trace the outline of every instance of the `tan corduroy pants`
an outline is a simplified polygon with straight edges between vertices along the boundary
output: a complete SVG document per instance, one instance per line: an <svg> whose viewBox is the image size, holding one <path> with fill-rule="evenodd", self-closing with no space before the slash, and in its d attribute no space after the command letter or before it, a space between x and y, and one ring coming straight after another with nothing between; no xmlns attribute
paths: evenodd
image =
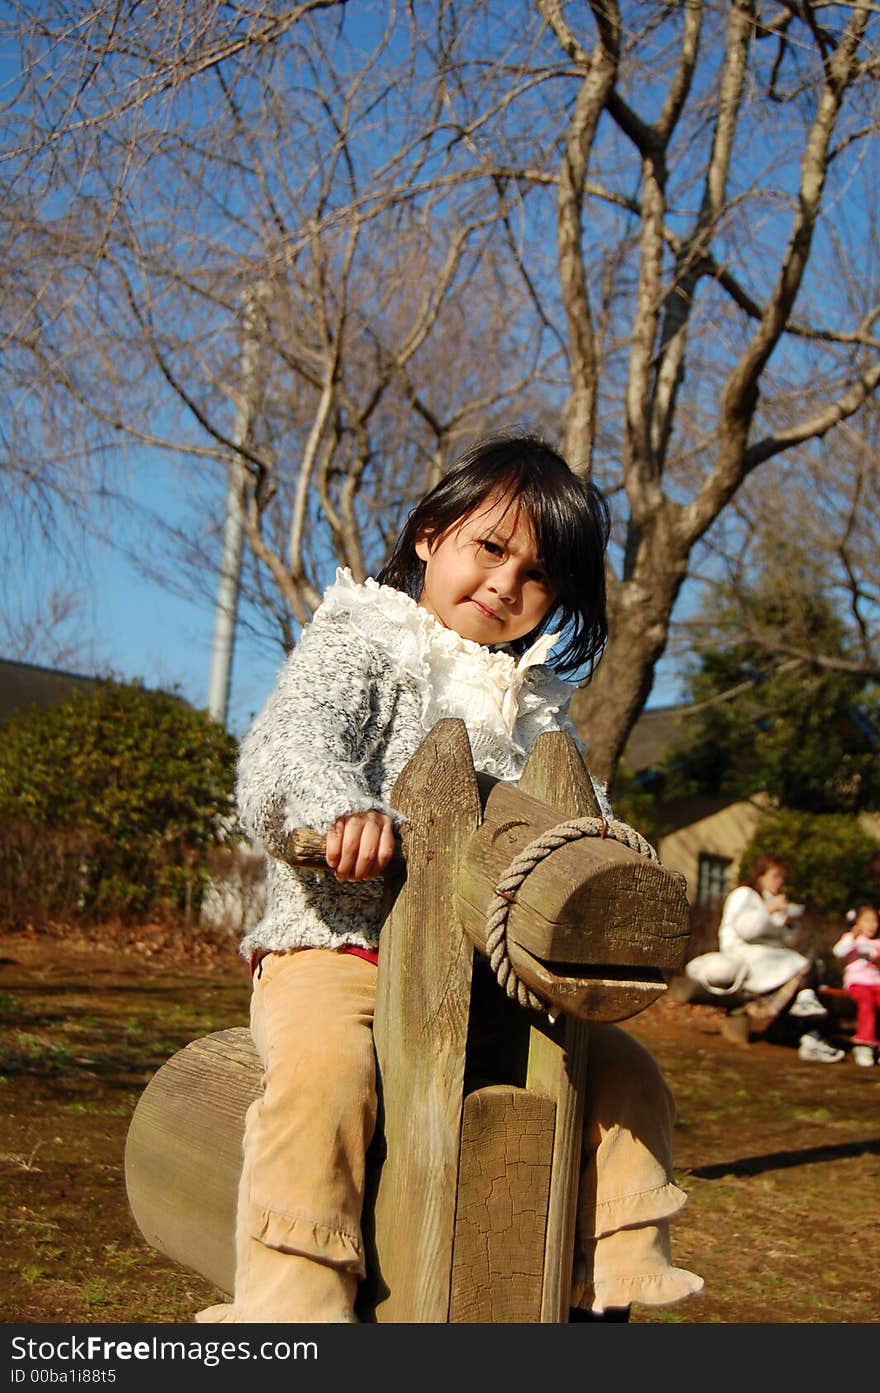
<svg viewBox="0 0 880 1393"><path fill-rule="evenodd" d="M265 956L254 979L250 1028L264 1068L262 1092L248 1110L238 1203L235 1290L232 1302L207 1308L195 1316L197 1322L354 1322L357 1286L365 1271L360 1219L364 1196L365 1159L376 1121L375 1063L372 1032L377 967L356 956L320 948ZM668 1304L702 1288L701 1278L670 1265L668 1222L687 1197L671 1180L672 1097L650 1053L624 1032L610 1025L591 1029L582 1176L572 1303L599 1312L633 1303Z"/></svg>

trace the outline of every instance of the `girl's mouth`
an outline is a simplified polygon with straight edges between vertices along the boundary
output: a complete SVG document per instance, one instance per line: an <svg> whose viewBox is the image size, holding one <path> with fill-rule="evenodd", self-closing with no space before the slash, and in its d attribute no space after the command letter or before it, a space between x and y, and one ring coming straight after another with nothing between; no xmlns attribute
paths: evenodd
<svg viewBox="0 0 880 1393"><path fill-rule="evenodd" d="M468 597L471 604L482 614L486 617L491 619L500 620L500 616L488 608L472 597Z"/></svg>

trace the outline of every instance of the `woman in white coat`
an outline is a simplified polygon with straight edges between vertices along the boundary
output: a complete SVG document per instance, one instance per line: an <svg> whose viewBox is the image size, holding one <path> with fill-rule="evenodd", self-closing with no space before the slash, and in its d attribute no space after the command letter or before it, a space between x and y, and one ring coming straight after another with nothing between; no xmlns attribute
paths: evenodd
<svg viewBox="0 0 880 1393"><path fill-rule="evenodd" d="M761 855L756 862L750 882L737 887L726 899L718 932L719 951L734 969L738 989L752 1000L778 995L781 1000L777 1009L787 1009L787 1015L805 1021L818 1021L827 1015L812 986L815 974L812 958L796 950L804 906L791 903L783 889L789 868L785 862L770 855ZM800 1036L799 1055L817 1062L837 1062L844 1057L844 1051L833 1046L815 1030L808 1030Z"/></svg>
<svg viewBox="0 0 880 1393"><path fill-rule="evenodd" d="M804 907L790 903L783 887L788 874L788 864L769 855L758 857L750 883L739 886L729 894L724 904L718 935L720 952L739 966L740 989L754 995L770 993L796 977L803 977L805 986L813 968L810 959L793 948L800 936L799 920Z"/></svg>

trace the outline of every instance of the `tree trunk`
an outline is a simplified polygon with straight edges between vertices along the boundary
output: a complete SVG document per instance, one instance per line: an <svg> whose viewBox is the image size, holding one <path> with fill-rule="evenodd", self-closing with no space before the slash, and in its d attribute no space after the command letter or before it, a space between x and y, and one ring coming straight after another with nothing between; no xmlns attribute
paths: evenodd
<svg viewBox="0 0 880 1393"><path fill-rule="evenodd" d="M687 566L687 550L676 549L668 527L658 526L656 518L650 532L642 531L633 577L611 588L609 600L609 644L589 685L577 691L571 705L571 716L578 733L587 742L587 763L592 773L602 780L611 781L629 734L651 691L656 665L664 651L668 637L670 618Z"/></svg>

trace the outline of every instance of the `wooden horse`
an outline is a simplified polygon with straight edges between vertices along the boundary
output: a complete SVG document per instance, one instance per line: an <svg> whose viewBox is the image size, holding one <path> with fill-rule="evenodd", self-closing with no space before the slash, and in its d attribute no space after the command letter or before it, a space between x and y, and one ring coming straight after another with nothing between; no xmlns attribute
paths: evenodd
<svg viewBox="0 0 880 1393"><path fill-rule="evenodd" d="M685 879L661 866L649 846L622 824L602 821L587 771L575 743L563 733L541 735L516 786L475 774L464 722L448 719L435 725L397 781L392 800L408 819L401 829L403 871L387 877L389 910L381 935L374 1032L381 1108L363 1223L370 1259L358 1311L362 1320L384 1322L565 1322L568 1318L590 1021L622 1021L652 1004L683 965L690 931ZM260 1065L248 1031L237 1027L194 1041L161 1066L137 1103L126 1142L125 1173L131 1210L144 1238L161 1252L230 1293L233 1284L235 1212L245 1112L260 1088ZM322 840L305 831L292 836L288 855L295 864L322 864Z"/></svg>

